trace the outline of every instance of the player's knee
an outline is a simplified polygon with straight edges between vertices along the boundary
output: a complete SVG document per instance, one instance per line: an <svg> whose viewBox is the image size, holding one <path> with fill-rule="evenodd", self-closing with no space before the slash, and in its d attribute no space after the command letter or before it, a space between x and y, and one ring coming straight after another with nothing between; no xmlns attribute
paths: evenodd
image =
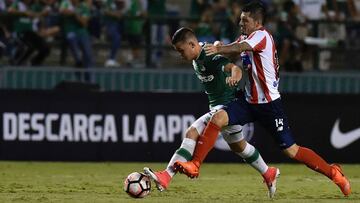
<svg viewBox="0 0 360 203"><path fill-rule="evenodd" d="M199 134L196 129L197 128L195 128L191 126L186 130L185 137L187 138L194 139L192 140L197 140L198 136L199 138Z"/></svg>
<svg viewBox="0 0 360 203"><path fill-rule="evenodd" d="M228 116L226 111L221 109L221 110L218 111L214 114L212 116L210 121L220 127L223 127L227 125L228 123Z"/></svg>
<svg viewBox="0 0 360 203"><path fill-rule="evenodd" d="M233 152L242 153L244 150L247 144L247 141L244 139L238 142L229 144L230 147Z"/></svg>
<svg viewBox="0 0 360 203"><path fill-rule="evenodd" d="M298 151L299 147L298 145L294 144L292 146L288 147L289 148L283 150L284 154L288 156L290 158L294 159Z"/></svg>

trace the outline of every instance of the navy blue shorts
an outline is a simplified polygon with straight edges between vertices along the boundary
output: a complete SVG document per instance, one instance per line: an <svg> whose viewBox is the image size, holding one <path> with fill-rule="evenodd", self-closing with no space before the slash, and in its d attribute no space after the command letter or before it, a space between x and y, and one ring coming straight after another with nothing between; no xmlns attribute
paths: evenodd
<svg viewBox="0 0 360 203"><path fill-rule="evenodd" d="M246 101L244 95L239 95L238 99L226 105L224 109L227 113L229 117L229 125L233 125L238 124L243 125L247 123L252 122L258 121L274 138L278 144L281 149L285 149L295 144L295 141L290 130L287 117L284 111L281 100L280 98L273 101L269 103L261 104L251 104Z"/></svg>

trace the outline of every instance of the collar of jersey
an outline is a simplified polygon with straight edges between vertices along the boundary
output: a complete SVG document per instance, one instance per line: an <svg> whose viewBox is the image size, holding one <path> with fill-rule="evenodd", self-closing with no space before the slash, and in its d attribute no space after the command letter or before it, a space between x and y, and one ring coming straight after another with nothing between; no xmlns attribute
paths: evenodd
<svg viewBox="0 0 360 203"><path fill-rule="evenodd" d="M201 50L200 54L199 55L196 60L196 61L200 61L204 59L205 58L205 54L204 47L205 43L201 42L199 42L200 46L202 47Z"/></svg>

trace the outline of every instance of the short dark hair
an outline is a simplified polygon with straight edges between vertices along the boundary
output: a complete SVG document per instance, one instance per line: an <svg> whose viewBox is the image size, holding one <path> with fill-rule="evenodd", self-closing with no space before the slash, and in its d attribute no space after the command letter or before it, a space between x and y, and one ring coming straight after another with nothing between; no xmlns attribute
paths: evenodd
<svg viewBox="0 0 360 203"><path fill-rule="evenodd" d="M247 4L243 7L242 12L250 12L250 16L255 20L261 21L263 25L266 19L266 9L264 5L261 1L251 1L251 2Z"/></svg>
<svg viewBox="0 0 360 203"><path fill-rule="evenodd" d="M291 0L288 0L284 2L282 6L283 6L283 10L287 12L288 12L295 7L295 3Z"/></svg>
<svg viewBox="0 0 360 203"><path fill-rule="evenodd" d="M189 28L185 27L181 27L183 28L178 29L174 34L172 37L172 44L174 45L179 42L184 41L190 38L195 37L195 34L193 30Z"/></svg>

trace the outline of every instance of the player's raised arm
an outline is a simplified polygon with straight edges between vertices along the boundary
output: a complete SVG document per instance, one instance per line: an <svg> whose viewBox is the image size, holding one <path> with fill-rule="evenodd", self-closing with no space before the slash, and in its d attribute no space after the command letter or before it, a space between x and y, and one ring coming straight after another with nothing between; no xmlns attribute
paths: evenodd
<svg viewBox="0 0 360 203"><path fill-rule="evenodd" d="M224 56L229 59L231 60L229 61L237 61L239 58L240 57L238 53L233 53L229 54L221 54ZM212 44L215 46L220 46L224 45L224 43L220 41L216 41Z"/></svg>
<svg viewBox="0 0 360 203"><path fill-rule="evenodd" d="M222 54L226 55L231 54L239 54L244 51L251 51L253 50L251 46L246 42L233 42L232 44L216 46L212 44L206 44L204 48L206 55L218 54Z"/></svg>
<svg viewBox="0 0 360 203"><path fill-rule="evenodd" d="M228 63L225 67L224 65L224 72L228 72L232 75L226 78L226 82L230 87L234 87L238 84L242 77L242 71L239 67L232 63Z"/></svg>

